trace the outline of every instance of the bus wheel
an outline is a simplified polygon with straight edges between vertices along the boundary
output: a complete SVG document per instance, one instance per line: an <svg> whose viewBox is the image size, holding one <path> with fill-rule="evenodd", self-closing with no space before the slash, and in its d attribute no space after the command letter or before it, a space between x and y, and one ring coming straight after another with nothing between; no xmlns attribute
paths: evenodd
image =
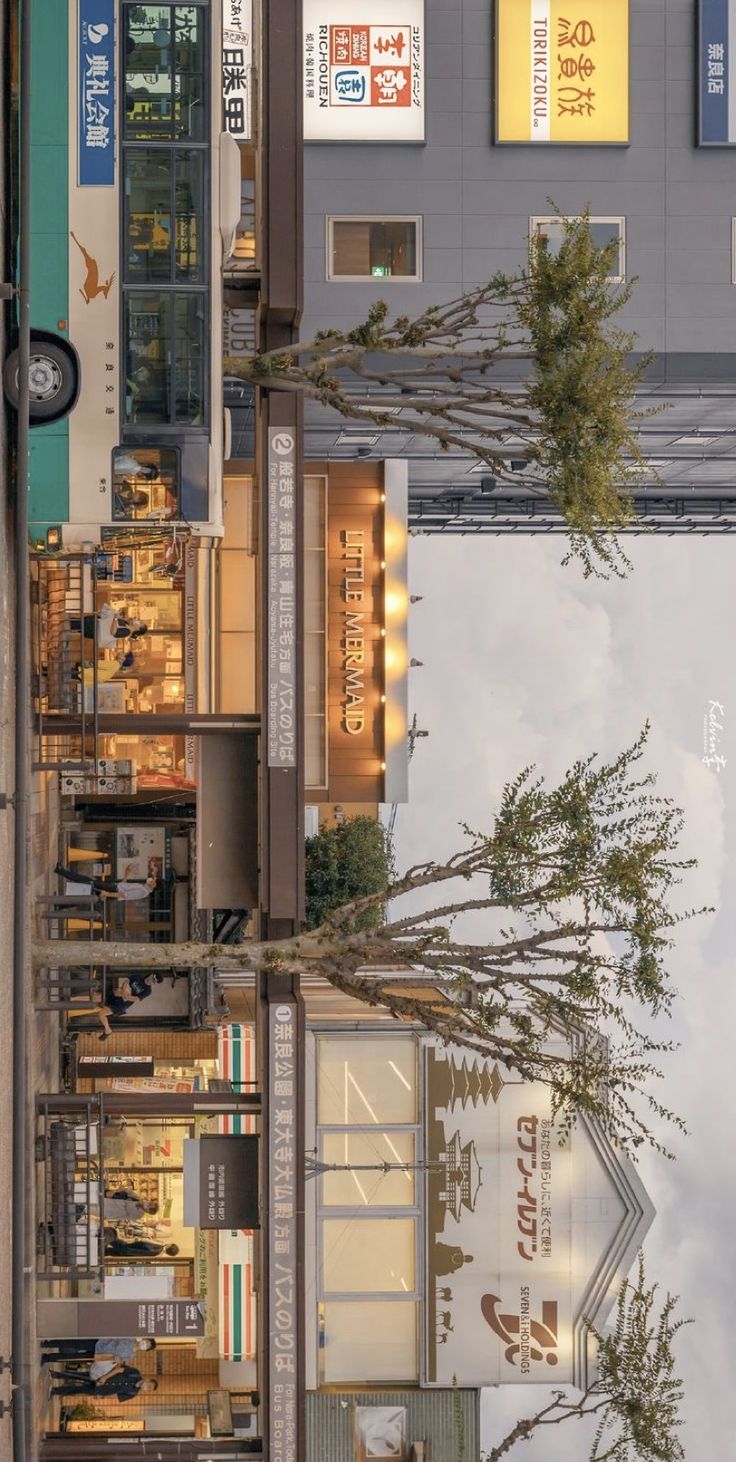
<svg viewBox="0 0 736 1462"><path fill-rule="evenodd" d="M30 399L30 418L33 423L54 420L64 416L73 403L77 389L77 374L74 361L64 348L50 340L31 335L29 373ZM18 379L19 369L19 352L15 348L6 360L3 373L4 395L17 410L19 395Z"/></svg>

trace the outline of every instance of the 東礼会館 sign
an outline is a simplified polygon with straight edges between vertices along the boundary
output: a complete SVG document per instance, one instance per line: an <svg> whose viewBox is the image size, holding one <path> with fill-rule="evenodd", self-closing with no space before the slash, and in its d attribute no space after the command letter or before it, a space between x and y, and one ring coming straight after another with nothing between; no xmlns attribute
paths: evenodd
<svg viewBox="0 0 736 1462"><path fill-rule="evenodd" d="M496 0L496 66L495 139L496 143L611 144L627 145L629 136L629 0Z"/></svg>

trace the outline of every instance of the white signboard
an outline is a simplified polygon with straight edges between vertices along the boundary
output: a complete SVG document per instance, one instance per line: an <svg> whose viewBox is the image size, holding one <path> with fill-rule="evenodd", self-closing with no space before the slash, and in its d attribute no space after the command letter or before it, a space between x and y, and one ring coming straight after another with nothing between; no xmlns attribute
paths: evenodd
<svg viewBox="0 0 736 1462"><path fill-rule="evenodd" d="M488 1385L515 1382L565 1384L575 1379L574 1333L595 1273L603 1266L608 1277L600 1293L605 1297L613 1269L606 1257L616 1247L628 1221L627 1203L612 1166L607 1168L582 1123L561 1141L552 1119L549 1090L541 1084L523 1083L499 1065L478 1061L461 1049L429 1046L426 1070L428 1188L427 1231L427 1381L443 1385Z"/></svg>
<svg viewBox="0 0 736 1462"><path fill-rule="evenodd" d="M269 544L268 551L268 766L282 768L296 765L297 706L296 700L296 444L293 433L284 429L270 427L268 439Z"/></svg>
<svg viewBox="0 0 736 1462"><path fill-rule="evenodd" d="M297 1277L297 1068L297 1004L292 998L268 1006L268 1106L267 1135L269 1171L268 1196L269 1227L268 1242L269 1327L268 1334L269 1396L269 1457L272 1462L298 1462L302 1453L299 1436L298 1353L299 1299Z"/></svg>
<svg viewBox="0 0 736 1462"><path fill-rule="evenodd" d="M241 142L251 139L251 71L253 60L252 0L223 0L222 70L223 130Z"/></svg>
<svg viewBox="0 0 736 1462"><path fill-rule="evenodd" d="M379 0L370 5L364 0L303 0L304 85L304 136L306 141L424 142L424 0Z"/></svg>

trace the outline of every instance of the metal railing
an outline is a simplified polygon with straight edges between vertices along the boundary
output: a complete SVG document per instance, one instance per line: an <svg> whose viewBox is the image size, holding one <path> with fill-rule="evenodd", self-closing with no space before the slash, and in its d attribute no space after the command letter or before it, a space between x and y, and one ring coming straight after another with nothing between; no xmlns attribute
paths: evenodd
<svg viewBox="0 0 736 1462"><path fill-rule="evenodd" d="M72 1099L53 1097L37 1097L37 1120L36 1159L41 1163L39 1223L37 1233L37 1278L46 1280L72 1277L78 1279L104 1279L104 1268L101 1205L104 1201L101 1156L102 1103L99 1096L80 1096Z"/></svg>
<svg viewBox="0 0 736 1462"><path fill-rule="evenodd" d="M58 770L71 776L96 777L98 720L96 587L98 578L98 557L95 552L50 554L37 552L30 555L33 588L32 641L32 697L37 736L34 770ZM85 672L85 615L92 626L91 676ZM73 731L54 728L54 717L74 715L77 723Z"/></svg>

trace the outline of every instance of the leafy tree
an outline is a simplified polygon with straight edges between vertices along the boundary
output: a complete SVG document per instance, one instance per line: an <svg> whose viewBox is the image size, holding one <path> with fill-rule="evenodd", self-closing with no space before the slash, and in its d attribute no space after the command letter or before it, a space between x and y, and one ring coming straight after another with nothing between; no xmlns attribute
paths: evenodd
<svg viewBox="0 0 736 1462"><path fill-rule="evenodd" d="M387 829L374 818L359 814L335 826L323 828L306 842L306 929L315 929L342 906L359 897L376 893L384 895L391 881L393 869L392 851ZM366 908L362 923L363 927L375 927L383 921L385 912L383 900Z"/></svg>
<svg viewBox="0 0 736 1462"><path fill-rule="evenodd" d="M597 1375L578 1398L556 1390L551 1400L530 1416L520 1419L504 1439L492 1448L483 1462L499 1462L519 1443L569 1421L588 1419L595 1425L589 1452L589 1462L678 1462L686 1456L678 1434L680 1426L679 1407L683 1397L682 1383L674 1372L673 1340L687 1320L676 1317L677 1297L667 1296L663 1305L657 1308L657 1285L647 1285L643 1258L640 1254L636 1283L626 1280L619 1293L613 1327L600 1333L590 1322L587 1327L597 1346Z"/></svg>
<svg viewBox="0 0 736 1462"><path fill-rule="evenodd" d="M360 1001L421 1024L445 1042L457 1042L480 1057L498 1061L527 1081L547 1083L562 1127L584 1112L598 1119L615 1143L636 1146L645 1141L666 1152L656 1128L662 1118L684 1126L649 1089L659 1054L673 1047L653 1033L675 998L666 965L675 927L691 913L675 913L670 902L683 872L694 864L677 856L683 816L670 800L655 794L653 775L637 772L647 736L646 726L637 742L608 763L593 755L579 761L551 788L529 767L505 787L490 832L464 828L464 845L444 862L419 864L380 890L355 897L328 915L320 926L288 939L239 945L106 943L96 960L111 968L218 966L225 969L311 971ZM36 965L58 967L89 964L95 944L52 940L35 945ZM484 913L497 926L476 942L455 926L461 915L473 922ZM412 972L403 983L396 968ZM369 915L388 909L376 923Z"/></svg>
<svg viewBox="0 0 736 1462"><path fill-rule="evenodd" d="M635 519L630 490L641 477L643 463L636 436L635 390L648 359L630 363L636 336L615 328L610 321L630 296L632 285L612 286L609 280L617 245L600 248L593 242L587 213L579 219L560 219L562 242L558 253L549 252L542 238L530 240L530 265L513 275L501 273L448 304L431 306L415 317L391 317L386 302L375 302L364 322L351 330L323 329L311 339L249 357L228 357L226 371L259 387L294 391L347 419L427 437L446 451L456 448L486 463L498 480L519 483L510 472L508 435L514 434L513 457L527 457L524 487L552 499L568 525L570 557L578 559L585 573L624 575L630 566L616 535ZM508 364L516 372L523 363L519 384L509 386Z"/></svg>

